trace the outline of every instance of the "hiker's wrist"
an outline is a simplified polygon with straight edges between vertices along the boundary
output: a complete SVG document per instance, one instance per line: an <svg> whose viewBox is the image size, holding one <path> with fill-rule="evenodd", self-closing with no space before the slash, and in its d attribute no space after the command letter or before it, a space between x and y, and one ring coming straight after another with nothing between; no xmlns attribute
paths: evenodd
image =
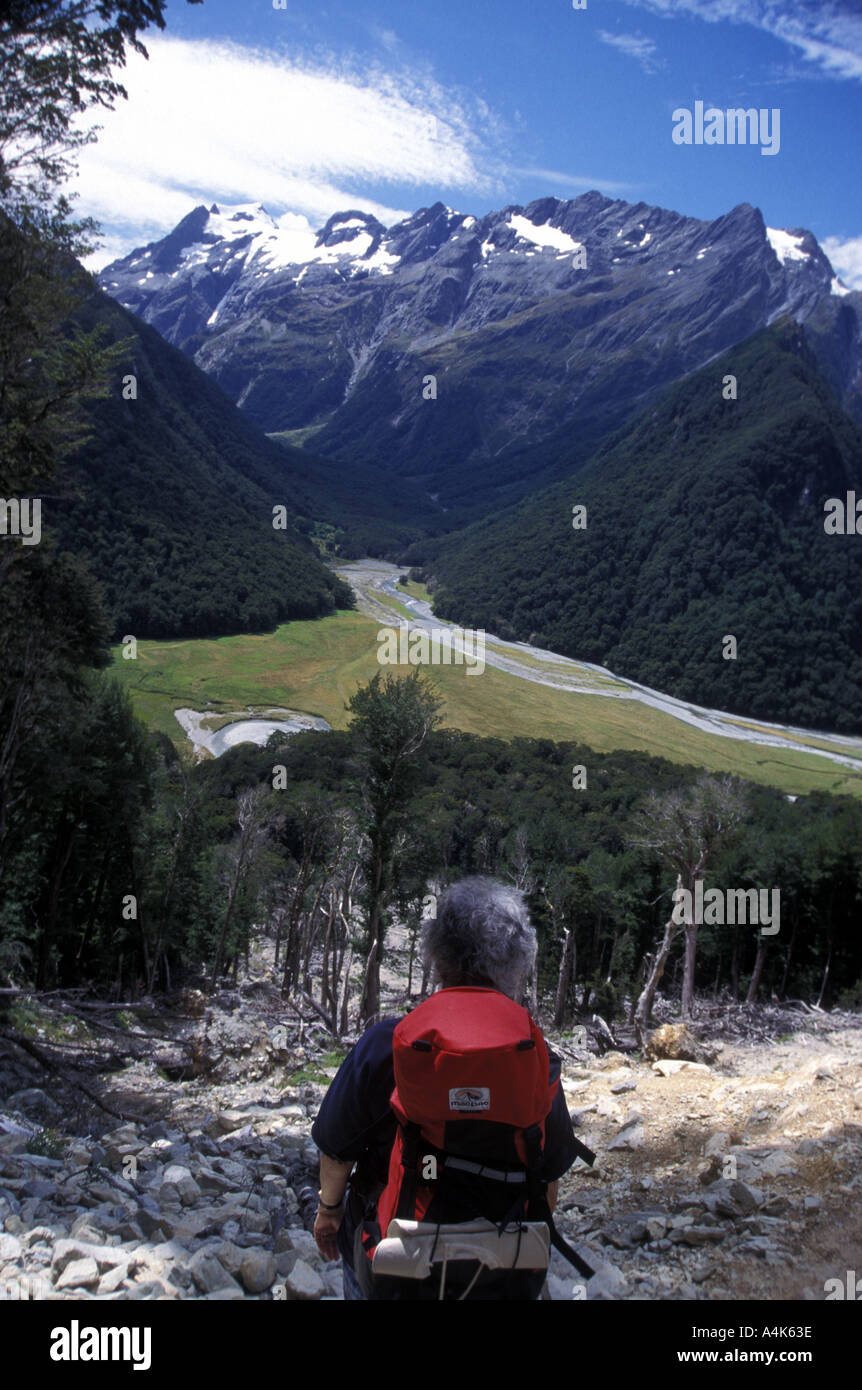
<svg viewBox="0 0 862 1390"><path fill-rule="evenodd" d="M318 1192L319 1205L319 1209L329 1213L334 1213L342 1210L345 1199L344 1193L334 1202L327 1200L322 1190Z"/></svg>

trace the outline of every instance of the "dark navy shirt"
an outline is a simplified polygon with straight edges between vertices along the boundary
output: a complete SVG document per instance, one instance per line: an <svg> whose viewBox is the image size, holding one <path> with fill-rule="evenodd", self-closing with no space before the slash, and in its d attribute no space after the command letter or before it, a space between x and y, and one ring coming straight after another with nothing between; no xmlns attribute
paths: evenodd
<svg viewBox="0 0 862 1390"><path fill-rule="evenodd" d="M395 1086L392 1041L398 1019L384 1019L369 1028L345 1059L324 1098L310 1134L323 1154L342 1162L354 1161L358 1164L350 1185L361 1194L369 1194L386 1181L391 1151L398 1126L389 1101ZM545 1128L543 1179L549 1183L563 1176L577 1158L573 1131L563 1092L559 1086ZM357 1213L350 1202L338 1236L339 1250L351 1266L353 1239ZM550 1083L560 1078L560 1060L551 1053Z"/></svg>

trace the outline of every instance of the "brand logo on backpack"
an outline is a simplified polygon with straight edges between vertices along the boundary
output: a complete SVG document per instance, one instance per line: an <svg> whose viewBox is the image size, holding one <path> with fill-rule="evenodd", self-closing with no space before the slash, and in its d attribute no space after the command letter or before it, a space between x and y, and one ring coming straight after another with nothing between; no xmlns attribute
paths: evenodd
<svg viewBox="0 0 862 1390"><path fill-rule="evenodd" d="M467 1112L471 1113L489 1110L491 1106L490 1088L484 1087L468 1087L449 1089L449 1108L462 1113Z"/></svg>

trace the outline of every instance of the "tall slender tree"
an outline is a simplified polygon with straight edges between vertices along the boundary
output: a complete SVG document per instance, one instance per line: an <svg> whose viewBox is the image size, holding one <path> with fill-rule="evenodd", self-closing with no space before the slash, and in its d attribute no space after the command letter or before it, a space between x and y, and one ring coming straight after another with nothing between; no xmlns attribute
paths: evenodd
<svg viewBox="0 0 862 1390"><path fill-rule="evenodd" d="M386 909L389 899L396 840L403 813L418 780L421 750L433 728L440 722L439 711L441 703L429 681L417 671L404 678L378 673L367 686L357 691L346 706L353 715L351 729L356 739L359 755L366 838L364 902L366 929L366 969L360 1008L364 1021L375 1017L379 1008L381 959L386 927Z"/></svg>

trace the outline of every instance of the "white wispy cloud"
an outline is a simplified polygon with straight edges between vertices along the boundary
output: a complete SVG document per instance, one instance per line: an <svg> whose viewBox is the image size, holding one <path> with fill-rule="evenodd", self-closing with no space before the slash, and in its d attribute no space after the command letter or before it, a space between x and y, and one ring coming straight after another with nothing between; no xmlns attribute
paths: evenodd
<svg viewBox="0 0 862 1390"><path fill-rule="evenodd" d="M835 237L827 237L822 241L821 245L837 274L846 286L855 290L862 290L862 236L846 239Z"/></svg>
<svg viewBox="0 0 862 1390"><path fill-rule="evenodd" d="M652 39L639 35L625 33L615 34L600 28L597 35L602 42L619 50L628 56L635 58L646 73L657 73L663 65L663 61L656 53L656 44Z"/></svg>
<svg viewBox="0 0 862 1390"><path fill-rule="evenodd" d="M751 26L782 40L826 76L843 79L862 79L862 7L857 0L793 0L792 5L783 0L624 0L629 6L649 11L667 18L689 15L711 23L727 21Z"/></svg>
<svg viewBox="0 0 862 1390"><path fill-rule="evenodd" d="M641 185L598 177L572 174L542 167L520 166L510 168L509 173L519 176L540 179L553 187L590 190L595 189L608 193L631 191Z"/></svg>
<svg viewBox="0 0 862 1390"><path fill-rule="evenodd" d="M82 151L76 183L78 213L97 217L110 240L110 249L91 258L91 265L104 264L111 256L166 232L197 203L221 200L232 203L261 202L276 213L285 210L301 212L317 226L334 211L357 205L391 224L407 211L363 196L363 186L399 188L432 184L446 190L488 191L503 187L502 127L486 105L438 85L429 75L371 67L360 70L343 61L308 62L218 42L157 38L148 40L149 62L133 55L122 75L129 98L103 117L98 141Z"/></svg>
<svg viewBox="0 0 862 1390"><path fill-rule="evenodd" d="M399 48L400 42L399 36L393 29L372 25L371 30L373 35L381 45L389 51L394 52Z"/></svg>

